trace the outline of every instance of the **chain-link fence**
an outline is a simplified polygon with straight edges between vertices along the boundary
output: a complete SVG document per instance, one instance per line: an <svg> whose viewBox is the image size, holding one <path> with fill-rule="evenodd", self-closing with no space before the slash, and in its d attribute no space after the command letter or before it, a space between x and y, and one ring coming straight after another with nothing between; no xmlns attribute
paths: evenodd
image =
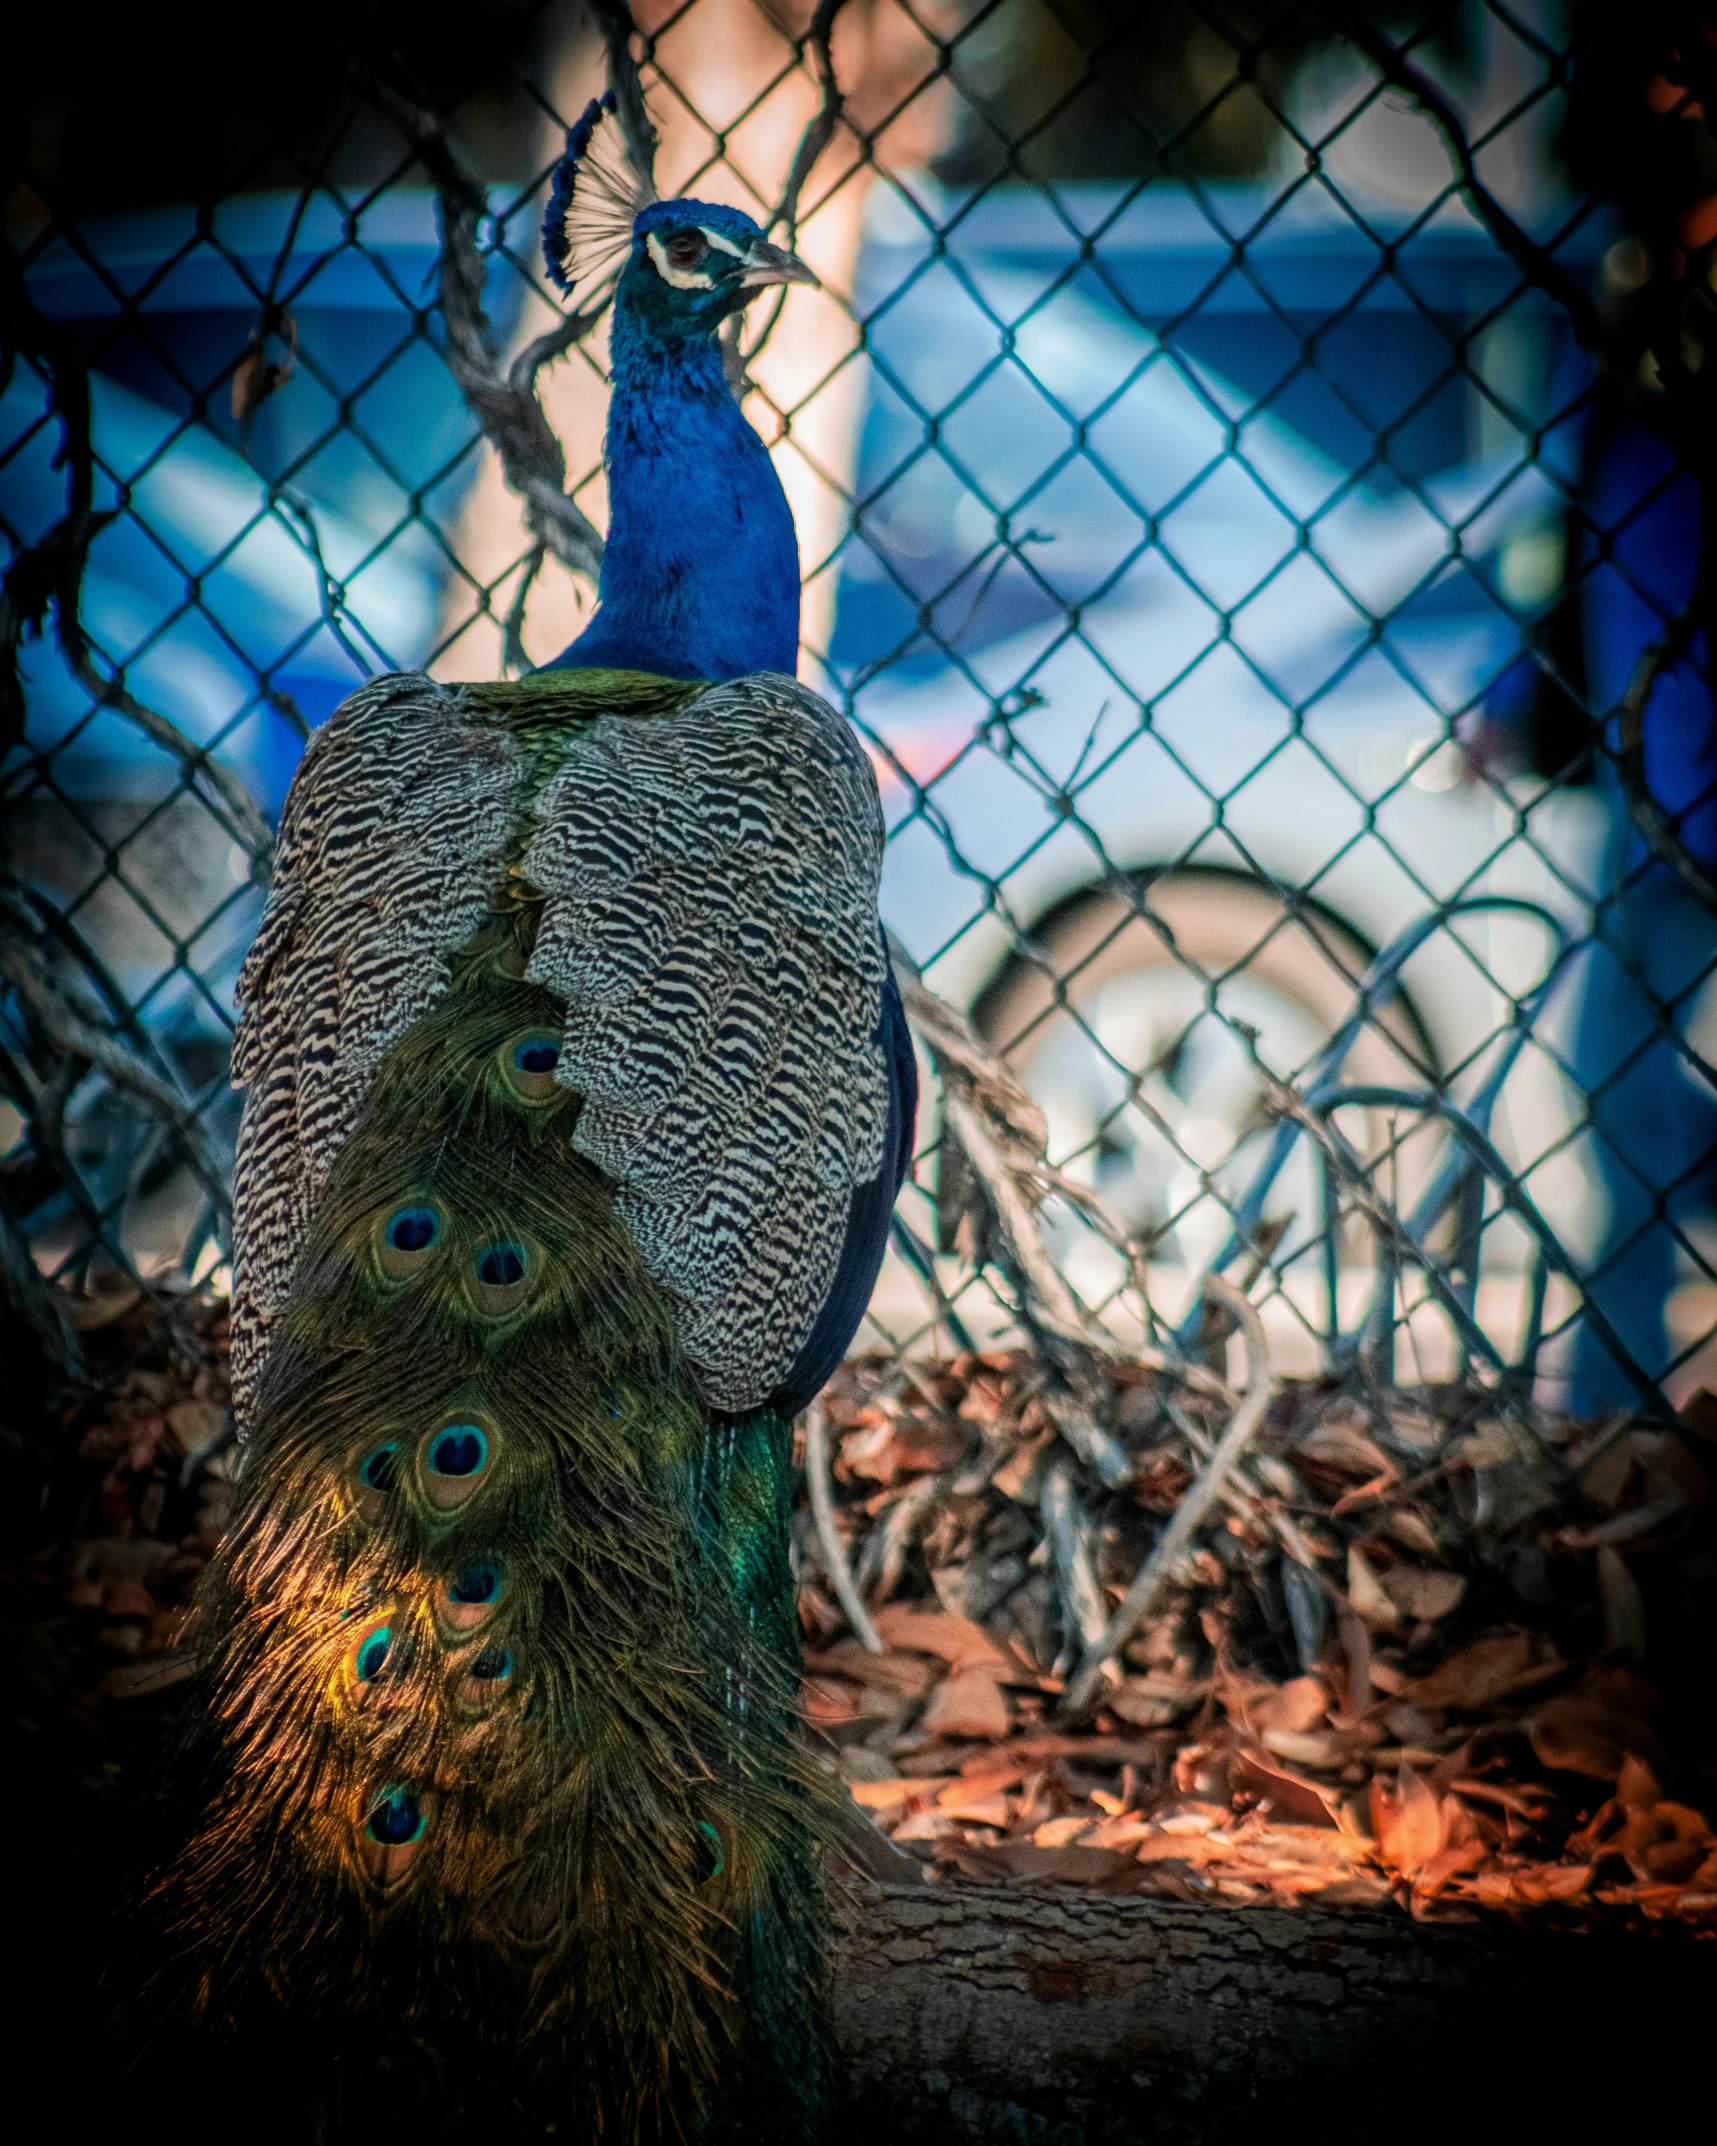
<svg viewBox="0 0 1717 2146"><path fill-rule="evenodd" d="M612 79L654 148L660 190L735 201L793 241L822 278L746 322L744 395L795 506L806 589L803 672L849 712L872 752L891 829L883 907L895 938L1034 1099L1000 1103L1074 1316L1127 1343L1209 1347L1200 1280L1218 1268L1251 1290L1283 1369L1523 1387L1587 1411L1691 1391L1717 1327L1709 976L1717 943L1717 856L1704 633L1710 254L1717 186L1701 14L1492 1L1423 8L1036 0L688 0L681 6L469 10L468 36L370 37L291 66L262 118L127 155L111 114L26 110L11 192L0 520L11 550L3 636L15 666L0 794L7 848L0 1179L12 1295L213 1273L223 1259L233 978L262 901L270 827L305 736L361 677L396 667L481 679L552 658L586 614L603 519L604 322L566 329L534 242L565 124ZM1015 1307L956 1143L940 1149L934 1099L871 1320L894 1347L969 1346L1004 1332Z"/></svg>

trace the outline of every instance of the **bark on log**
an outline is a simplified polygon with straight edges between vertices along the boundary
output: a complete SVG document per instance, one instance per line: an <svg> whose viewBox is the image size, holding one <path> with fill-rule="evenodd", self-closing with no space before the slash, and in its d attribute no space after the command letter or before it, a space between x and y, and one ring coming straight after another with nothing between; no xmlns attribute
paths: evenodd
<svg viewBox="0 0 1717 2146"><path fill-rule="evenodd" d="M1680 1937L1542 1934L1497 1922L1445 1927L1362 1911L1208 1908L1056 1890L869 1886L849 1896L837 1964L837 2031L846 2073L843 2120L852 2141L1008 2142L1008 2146L1214 2146L1257 2136L1261 2118L1288 2136L1398 2146L1403 2139L1609 2141L1619 2120L1647 2118L1676 2103L1710 2112L1702 2073L1717 1985L1717 1948Z"/></svg>

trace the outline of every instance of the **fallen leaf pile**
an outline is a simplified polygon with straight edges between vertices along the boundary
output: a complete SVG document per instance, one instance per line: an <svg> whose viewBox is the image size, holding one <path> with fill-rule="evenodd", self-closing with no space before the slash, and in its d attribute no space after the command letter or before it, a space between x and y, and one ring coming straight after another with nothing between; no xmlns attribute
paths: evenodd
<svg viewBox="0 0 1717 2146"><path fill-rule="evenodd" d="M889 1359L850 1361L824 1397L840 1545L884 1648L872 1653L847 1627L810 1514L799 1515L796 1543L808 1653L805 1701L859 1807L941 1879L1047 1881L1217 1904L1400 1903L1421 1918L1468 1918L1485 1909L1584 1922L1669 1922L1717 1933L1717 1659L1716 1400L1700 1395L1674 1430L1567 1421L1470 1391L1399 1392L1372 1406L1313 1381L1285 1385L1194 1551L1126 1645L1086 1719L1061 1719L1057 1705L1085 1645L1120 1599L1232 1409L1213 1377L1200 1388L1139 1363L1110 1363L1111 1418L1133 1471L1119 1490L1073 1468L1036 1360L1021 1350L904 1367Z"/></svg>
<svg viewBox="0 0 1717 2146"><path fill-rule="evenodd" d="M869 1652L838 1609L808 1508L795 1516L809 1714L862 1809L939 1880L1054 1882L1216 1904L1401 1903L1423 1918L1504 1913L1717 1929L1717 1658L1716 1401L1700 1396L1677 1431L1511 1416L1472 1393L1393 1394L1385 1409L1308 1382L1284 1388L1227 1496L1082 1721L1057 1712L1085 1630L1101 1625L1176 1506L1232 1406L1213 1377L1201 1391L1139 1363L1109 1363L1110 1419L1133 1473L1118 1491L1073 1465L1032 1356L1000 1352L940 1364L848 1363L826 1396L838 1533L885 1650ZM203 1293L149 1299L124 1288L79 1307L91 1384L66 1401L37 1533L0 1571L14 1664L10 1704L26 1750L53 1742L87 1787L109 1798L135 1794L189 1663L193 1593L231 1504L226 1307Z"/></svg>
<svg viewBox="0 0 1717 2146"><path fill-rule="evenodd" d="M163 1710L146 1703L189 1677L188 1637L194 1590L227 1518L231 1498L226 1305L201 1292L151 1299L117 1283L108 1293L76 1301L75 1312L90 1370L89 1386L66 1399L55 1451L46 1457L37 1540L0 1566L0 1597L12 1665L7 1703L24 1763L68 1770L83 1787L111 1801L140 1793L162 1728Z"/></svg>

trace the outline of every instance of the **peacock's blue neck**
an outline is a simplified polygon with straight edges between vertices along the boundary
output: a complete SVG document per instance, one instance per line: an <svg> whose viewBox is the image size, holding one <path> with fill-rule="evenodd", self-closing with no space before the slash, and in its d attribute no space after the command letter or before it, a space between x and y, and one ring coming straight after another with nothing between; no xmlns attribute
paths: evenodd
<svg viewBox="0 0 1717 2146"><path fill-rule="evenodd" d="M765 669L793 674L797 661L800 585L794 521L770 457L725 384L719 347L711 336L666 342L624 305L616 308L612 357L614 383L606 439L610 518L597 612L586 630L548 669L603 667L722 682Z"/></svg>

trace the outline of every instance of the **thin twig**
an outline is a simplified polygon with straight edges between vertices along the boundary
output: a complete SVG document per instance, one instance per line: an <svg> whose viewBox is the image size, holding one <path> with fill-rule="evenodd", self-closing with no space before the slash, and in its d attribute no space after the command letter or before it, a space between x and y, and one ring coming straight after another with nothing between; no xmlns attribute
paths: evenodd
<svg viewBox="0 0 1717 2146"><path fill-rule="evenodd" d="M1039 1353L1058 1375L1055 1387L1044 1390L1043 1403L1074 1452L1112 1489L1131 1479L1132 1462L1100 1418L1108 1394L1093 1349L1094 1324L1067 1284L1043 1241L1036 1211L1046 1189L1040 1176L1048 1128L1037 1105L961 1016L924 985L901 948L890 946L908 1020L927 1048L942 1079L945 1123L987 1201L1000 1242L992 1248L1013 1290L1017 1318Z"/></svg>
<svg viewBox="0 0 1717 2146"><path fill-rule="evenodd" d="M1646 711L1657 684L1685 655L1700 625L1691 602L1671 621L1663 633L1639 656L1620 705L1620 739L1617 768L1632 823L1657 858L1675 873L1706 909L1717 912L1717 880L1683 842L1673 822L1648 787L1644 742Z"/></svg>
<svg viewBox="0 0 1717 2146"><path fill-rule="evenodd" d="M1065 1458L1048 1469L1040 1493L1040 1509L1050 1553L1060 1584L1062 1597L1082 1656L1101 1643L1106 1627L1103 1600L1073 1468Z"/></svg>
<svg viewBox="0 0 1717 2146"><path fill-rule="evenodd" d="M45 1280L36 1265L28 1245L6 1211L0 1205L0 1280L15 1310L34 1328L51 1360L71 1379L80 1379L86 1370L81 1340L67 1318L56 1291Z"/></svg>
<svg viewBox="0 0 1717 2146"><path fill-rule="evenodd" d="M540 542L533 546L523 569L504 625L503 638L503 668L520 675L532 667L523 644L523 630L529 597L545 559L545 548Z"/></svg>
<svg viewBox="0 0 1717 2146"><path fill-rule="evenodd" d="M631 40L638 32L626 0L589 0L602 34L607 56L608 81L629 158L639 176L653 186L655 157L658 139L646 107L640 72L631 50Z"/></svg>
<svg viewBox="0 0 1717 2146"><path fill-rule="evenodd" d="M1223 1492L1235 1468L1262 1425L1277 1385L1259 1315L1249 1299L1221 1276L1207 1276L1204 1288L1238 1316L1245 1336L1248 1366L1247 1388L1238 1408L1109 1620L1096 1646L1089 1651L1063 1700L1061 1716L1072 1720L1089 1710L1098 1695L1107 1668L1149 1612L1188 1551L1197 1528Z"/></svg>
<svg viewBox="0 0 1717 2146"><path fill-rule="evenodd" d="M255 877L267 877L274 836L245 783L184 734L170 719L137 699L124 684L122 671L104 678L97 667L81 617L82 582L90 544L117 514L95 510L89 369L59 324L44 315L29 296L21 267L9 244L0 239L0 340L29 354L48 385L50 407L61 428L60 463L66 471L66 513L39 540L13 557L0 592L0 735L22 738L25 714L16 657L24 638L39 632L51 609L57 645L70 672L95 706L112 708L179 762L189 787L251 856Z"/></svg>
<svg viewBox="0 0 1717 2146"><path fill-rule="evenodd" d="M869 1653L880 1654L886 1651L851 1574L835 1520L825 1414L821 1400L817 1398L806 1410L806 1474L819 1546L827 1574L855 1635Z"/></svg>
<svg viewBox="0 0 1717 2146"><path fill-rule="evenodd" d="M796 242L800 196L810 173L830 143L845 104L837 81L831 47L833 24L846 0L821 0L802 43L814 53L822 94L820 108L807 124L798 145L770 228L784 224L789 248Z"/></svg>
<svg viewBox="0 0 1717 2146"><path fill-rule="evenodd" d="M134 1095L167 1124L178 1139L191 1170L217 1208L224 1251L229 1243L231 1210L224 1169L196 1115L161 1075L75 1004L22 932L14 928L0 930L0 972L17 990L58 1052L85 1060L115 1085Z"/></svg>
<svg viewBox="0 0 1717 2146"><path fill-rule="evenodd" d="M571 572L598 580L604 551L603 538L567 492L565 455L534 390L537 371L588 331L602 315L600 307L573 316L531 344L504 369L483 305L485 271L477 233L488 206L478 181L460 164L437 117L381 83L371 92L412 144L435 189L440 237L440 303L447 334L447 363L468 405L500 457L505 482L523 499L529 532Z"/></svg>
<svg viewBox="0 0 1717 2146"><path fill-rule="evenodd" d="M1582 346L1602 363L1609 357L1609 340L1600 316L1585 288L1510 216L1478 175L1474 152L1459 114L1437 86L1358 11L1343 8L1337 18L1339 31L1367 57L1385 81L1410 96L1437 128L1455 164L1461 190L1496 244L1529 282L1546 293L1566 312Z"/></svg>
<svg viewBox="0 0 1717 2146"><path fill-rule="evenodd" d="M354 643L346 628L345 616L349 609L343 584L336 581L328 566L313 511L309 503L282 491L276 495L277 502L300 532L309 550L318 579L323 624L365 679L375 677L375 665Z"/></svg>
<svg viewBox="0 0 1717 2146"><path fill-rule="evenodd" d="M1108 1392L1093 1345L1104 1338L1059 1271L1042 1238L1036 1211L1048 1188L1042 1178L1047 1128L1041 1110L960 1014L925 986L905 950L890 938L890 953L909 1024L924 1043L942 1080L944 1122L987 1200L1001 1241L997 1257L1013 1288L1018 1321L1059 1378L1041 1397L1063 1438L1106 1485L1117 1489L1132 1479L1132 1460L1101 1419Z"/></svg>

